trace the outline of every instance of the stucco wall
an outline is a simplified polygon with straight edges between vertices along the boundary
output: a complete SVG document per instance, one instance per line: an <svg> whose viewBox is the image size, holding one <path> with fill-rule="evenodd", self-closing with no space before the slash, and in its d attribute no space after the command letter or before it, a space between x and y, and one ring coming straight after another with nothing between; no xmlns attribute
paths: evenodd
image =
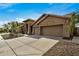
<svg viewBox="0 0 79 59"><path fill-rule="evenodd" d="M64 24L65 20L60 18L54 17L50 17L52 16L48 17L43 21L40 23L38 24L41 26L46 26L51 25Z"/></svg>
<svg viewBox="0 0 79 59"><path fill-rule="evenodd" d="M32 28L32 34L36 34L39 35L40 33L40 26L36 25L35 24Z"/></svg>
<svg viewBox="0 0 79 59"><path fill-rule="evenodd" d="M34 21L26 21L25 23L24 21L24 26L23 30L25 34L31 34L31 26Z"/></svg>
<svg viewBox="0 0 79 59"><path fill-rule="evenodd" d="M39 35L41 31L40 27L41 28L43 26L47 26L60 25L60 24L63 25L63 37L69 37L70 36L69 29L69 21L68 20L63 18L53 17L49 16L51 17L48 17L43 21L39 23L37 24L39 25L35 24L33 27L33 28L34 30L35 29L34 27L38 26L39 28L37 30L36 28L36 33L37 31ZM33 29L33 31L34 33L34 31ZM52 29L51 28L51 30L52 30ZM48 31L47 30L47 32L48 32Z"/></svg>

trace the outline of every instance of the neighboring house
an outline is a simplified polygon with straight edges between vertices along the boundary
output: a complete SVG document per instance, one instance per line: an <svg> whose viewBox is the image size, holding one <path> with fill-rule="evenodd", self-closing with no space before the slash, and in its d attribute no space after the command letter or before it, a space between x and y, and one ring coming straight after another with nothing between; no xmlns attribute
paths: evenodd
<svg viewBox="0 0 79 59"><path fill-rule="evenodd" d="M62 16L48 14L43 14L37 21L32 24L32 34L41 35L45 35L50 36L50 35L54 36L65 37L70 37L69 26L69 19L71 18Z"/></svg>
<svg viewBox="0 0 79 59"><path fill-rule="evenodd" d="M34 21L35 20L28 19L23 21L24 24L22 28L24 34L31 34L32 33L32 29L31 26Z"/></svg>

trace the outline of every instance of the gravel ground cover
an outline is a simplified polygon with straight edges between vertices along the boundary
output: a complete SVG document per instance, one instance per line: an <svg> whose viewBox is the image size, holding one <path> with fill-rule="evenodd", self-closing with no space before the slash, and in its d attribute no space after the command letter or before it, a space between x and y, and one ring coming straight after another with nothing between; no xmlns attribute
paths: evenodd
<svg viewBox="0 0 79 59"><path fill-rule="evenodd" d="M77 44L70 42L61 41L59 42L54 46L46 52L43 56L79 56L79 44Z"/></svg>

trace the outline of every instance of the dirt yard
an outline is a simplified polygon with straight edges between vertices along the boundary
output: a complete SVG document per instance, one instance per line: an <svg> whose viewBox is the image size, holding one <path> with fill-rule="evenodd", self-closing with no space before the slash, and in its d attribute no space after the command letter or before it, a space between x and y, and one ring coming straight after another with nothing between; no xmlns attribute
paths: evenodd
<svg viewBox="0 0 79 59"><path fill-rule="evenodd" d="M61 42L59 42L54 46L45 53L44 56L79 56L79 44L77 44L69 42L59 41Z"/></svg>

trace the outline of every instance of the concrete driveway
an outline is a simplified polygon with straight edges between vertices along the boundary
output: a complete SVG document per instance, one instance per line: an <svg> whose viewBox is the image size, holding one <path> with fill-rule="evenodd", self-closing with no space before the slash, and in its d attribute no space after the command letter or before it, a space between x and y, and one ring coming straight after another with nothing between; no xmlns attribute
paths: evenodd
<svg viewBox="0 0 79 59"><path fill-rule="evenodd" d="M35 35L31 35L29 36L27 35L23 37L20 37L12 39L4 40L0 40L0 56L41 56L46 52L53 46L60 41L49 38L44 37Z"/></svg>

